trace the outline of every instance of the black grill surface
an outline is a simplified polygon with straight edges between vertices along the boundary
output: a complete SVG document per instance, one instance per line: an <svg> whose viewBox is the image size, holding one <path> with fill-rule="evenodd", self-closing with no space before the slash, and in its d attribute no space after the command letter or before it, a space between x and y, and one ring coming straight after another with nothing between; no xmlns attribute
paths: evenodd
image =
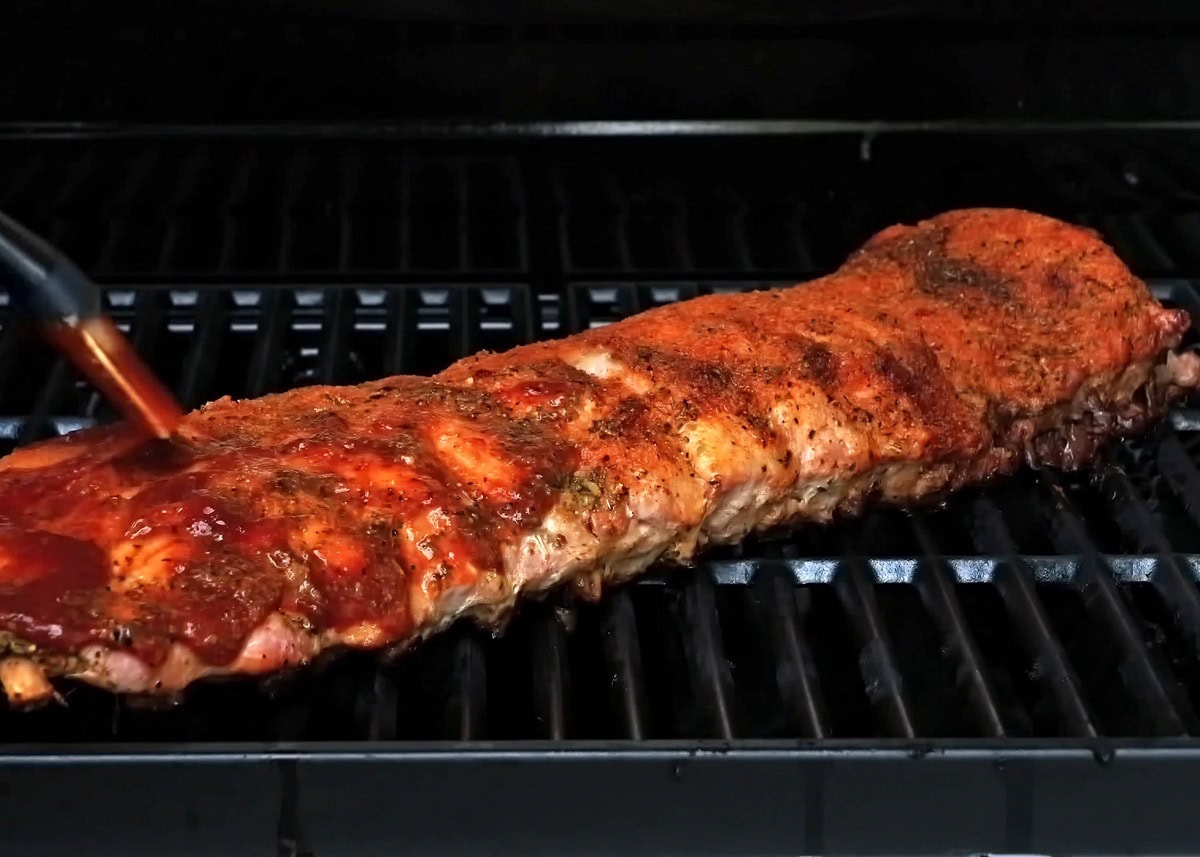
<svg viewBox="0 0 1200 857"><path fill-rule="evenodd" d="M65 768L72 789L89 794L76 820L84 831L134 819L142 843L188 834L198 843L224 843L246 824L285 853L373 853L388 843L480 853L502 826L526 851L688 846L707 851L1174 851L1187 844L1188 794L1146 784L1200 769L1200 413L1184 407L1151 436L1115 448L1088 474L1026 473L924 512L876 511L860 521L719 550L692 571L658 573L583 607L556 600L526 606L502 637L458 627L392 664L353 654L267 681L196 685L177 706L157 711L80 686L66 689L66 704L31 714L0 710L0 826L37 842L79 841L49 820ZM963 205L1021 205L1098 227L1166 303L1200 311L1200 143L1185 136L896 135L782 139L484 144L461 150L395 143L147 140L0 142L0 206L49 236L106 283L109 311L189 407L222 395L251 396L308 383L351 383L392 373L429 373L464 355L602 325L642 309L714 291L752 289L827 272L876 228ZM54 354L16 329L0 305L0 450L110 419L113 414ZM511 812L531 818L514 835Z"/></svg>

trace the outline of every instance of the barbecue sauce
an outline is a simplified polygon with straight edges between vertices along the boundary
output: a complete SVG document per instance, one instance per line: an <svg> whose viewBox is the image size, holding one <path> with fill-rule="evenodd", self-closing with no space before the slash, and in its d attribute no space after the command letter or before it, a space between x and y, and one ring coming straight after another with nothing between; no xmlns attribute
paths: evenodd
<svg viewBox="0 0 1200 857"><path fill-rule="evenodd" d="M182 418L183 412L173 397L145 365L127 340L106 316L82 319L76 323L56 323L45 326L45 335L123 415L155 437L168 438Z"/></svg>
<svg viewBox="0 0 1200 857"><path fill-rule="evenodd" d="M412 630L414 599L436 599L448 588L490 585L504 565L498 550L538 523L574 466L574 450L535 420L514 420L492 395L447 388L425 379L406 379L359 389L313 388L246 402L223 400L189 414L171 439L150 438L130 425L98 427L24 448L0 464L0 630L45 653L72 654L93 643L125 649L151 665L163 663L173 644L181 643L209 664L230 664L242 650L247 639L271 614L281 611L318 631L373 627L388 640L401 639Z"/></svg>
<svg viewBox="0 0 1200 857"><path fill-rule="evenodd" d="M24 480L17 471L20 490L0 492L0 611L5 627L28 645L55 644L73 647L96 641L96 628L76 614L102 614L99 591L111 592L109 559L93 538L115 520L113 498L103 498L97 503L74 496L71 489L106 457L139 442L130 426L103 427L90 433L92 455L75 456L67 449L78 437L62 439L63 462ZM167 438L182 419L182 411L169 392L158 382L110 319L102 316L71 323L61 322L43 325L43 333L133 425L155 438ZM23 528L7 522L38 506L54 515L75 512L87 531L75 534ZM180 447L162 439L136 445L131 461L150 471L180 469Z"/></svg>

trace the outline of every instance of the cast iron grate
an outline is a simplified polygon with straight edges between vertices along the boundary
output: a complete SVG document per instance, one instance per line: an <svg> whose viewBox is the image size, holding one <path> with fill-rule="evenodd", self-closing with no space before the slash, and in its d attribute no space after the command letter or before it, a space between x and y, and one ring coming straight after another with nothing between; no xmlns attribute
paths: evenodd
<svg viewBox="0 0 1200 857"><path fill-rule="evenodd" d="M715 290L757 288L824 269L878 225L964 204L1019 204L1093 223L1142 271L1173 277L1156 281L1158 296L1200 314L1187 223L1196 216L1200 183L1159 148L1057 144L1028 148L1010 140L972 140L955 161L952 143L852 140L757 141L759 159L730 157L707 144L635 147L597 167L587 146L440 154L366 146L206 143L0 144L0 203L61 243L107 281L110 311L189 406L222 395L255 395L299 384L355 381L397 372L432 372L459 356L606 323L644 308ZM417 742L551 740L578 747L594 741L1103 737L1196 736L1200 731L1200 418L1186 408L1152 437L1114 449L1093 475L1026 474L920 513L878 512L846 526L754 541L712 555L696 573L662 575L612 593L599 605L530 604L501 639L460 627L393 664L354 654L261 686L247 682L197 686L171 711L147 711L84 687L70 690L67 705L28 715L0 711L1 745L253 741ZM102 402L44 347L26 340L0 308L0 444L12 446L111 418ZM936 188L888 164L911 163L915 153L947 166ZM984 160L1011 170L999 183L973 168ZM797 146L822 170L795 167Z"/></svg>
<svg viewBox="0 0 1200 857"><path fill-rule="evenodd" d="M877 228L959 206L1018 205L1099 228L1142 276L1196 275L1200 270L1200 174L1196 140L1185 135L1071 137L1063 135L886 135L837 135L724 141L700 139L393 144L373 141L204 139L0 140L0 206L66 249L86 269L113 282L266 281L489 282L527 279L537 294L558 294L566 280L736 280L804 277L830 270Z"/></svg>

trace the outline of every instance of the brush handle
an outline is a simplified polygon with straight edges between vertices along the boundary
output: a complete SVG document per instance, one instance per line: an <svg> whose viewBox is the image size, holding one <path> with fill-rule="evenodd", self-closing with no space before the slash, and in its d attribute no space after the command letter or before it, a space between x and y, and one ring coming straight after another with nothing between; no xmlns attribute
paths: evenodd
<svg viewBox="0 0 1200 857"><path fill-rule="evenodd" d="M0 286L7 289L14 308L41 329L45 337L126 417L154 437L169 438L183 414L169 391L156 378L112 321L104 314L100 289L60 251L9 217L0 212Z"/></svg>

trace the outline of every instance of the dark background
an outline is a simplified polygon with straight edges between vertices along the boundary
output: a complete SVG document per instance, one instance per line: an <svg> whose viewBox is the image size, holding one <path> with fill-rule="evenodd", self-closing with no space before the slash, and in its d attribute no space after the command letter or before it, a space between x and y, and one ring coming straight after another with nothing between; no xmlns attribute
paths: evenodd
<svg viewBox="0 0 1200 857"><path fill-rule="evenodd" d="M1199 4L1183 2L817 2L597 2L390 2L386 0L152 3L9 1L0 28L0 122L180 122L316 121L341 122L794 119L1179 120L1200 118Z"/></svg>

